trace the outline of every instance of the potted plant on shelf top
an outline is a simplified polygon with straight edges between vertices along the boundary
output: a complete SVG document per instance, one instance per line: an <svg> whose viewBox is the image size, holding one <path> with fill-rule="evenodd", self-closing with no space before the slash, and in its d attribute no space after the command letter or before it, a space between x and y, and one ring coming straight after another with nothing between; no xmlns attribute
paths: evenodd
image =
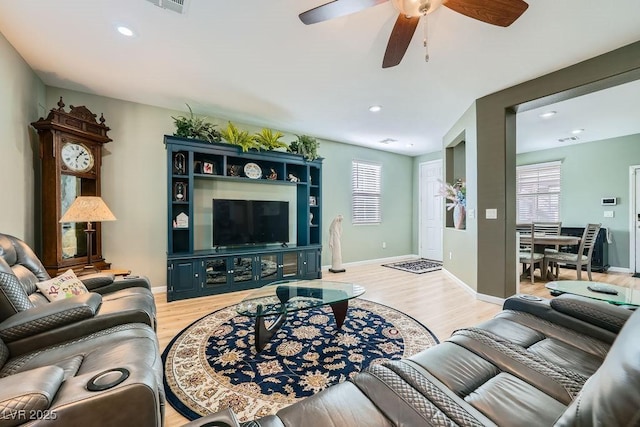
<svg viewBox="0 0 640 427"><path fill-rule="evenodd" d="M269 150L274 150L278 148L286 148L288 147L286 143L279 140L285 135L278 131L274 131L268 128L264 128L258 133L254 134L254 138L257 144L262 148Z"/></svg>
<svg viewBox="0 0 640 427"><path fill-rule="evenodd" d="M240 146L243 152L247 152L250 148L254 148L258 149L259 146L255 138L246 131L242 131L237 128L230 120L226 128L227 129L222 130L221 133L222 138L231 144Z"/></svg>
<svg viewBox="0 0 640 427"><path fill-rule="evenodd" d="M189 117L182 116L174 117L172 115L176 129L173 135L193 139L198 139L210 142L221 142L221 135L219 131L214 128L218 125L208 122L206 118L198 117L195 116L189 104L186 104L189 110Z"/></svg>
<svg viewBox="0 0 640 427"><path fill-rule="evenodd" d="M306 159L310 161L315 160L318 156L317 149L319 145L316 138L306 135L297 135L297 140L293 141L289 144L288 151L294 153L303 155Z"/></svg>

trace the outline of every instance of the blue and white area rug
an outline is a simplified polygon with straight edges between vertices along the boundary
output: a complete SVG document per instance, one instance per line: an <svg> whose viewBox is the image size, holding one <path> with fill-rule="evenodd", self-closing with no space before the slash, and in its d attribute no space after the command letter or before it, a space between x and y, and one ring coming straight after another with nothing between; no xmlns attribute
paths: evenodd
<svg viewBox="0 0 640 427"><path fill-rule="evenodd" d="M346 319L341 329L337 330L330 306L303 310L289 314L288 319L262 351L257 354L254 345L254 319L236 314L235 306L221 309L198 320L178 334L163 352L164 377L167 400L175 409L190 420L231 406L242 422L275 413L282 408L349 378L369 365L407 357L438 343L436 336L427 328L409 316L392 308L363 299L350 300Z"/></svg>
<svg viewBox="0 0 640 427"><path fill-rule="evenodd" d="M383 264L382 266L388 267L412 273L419 274L440 270L442 269L442 262L423 258L405 261L388 264Z"/></svg>

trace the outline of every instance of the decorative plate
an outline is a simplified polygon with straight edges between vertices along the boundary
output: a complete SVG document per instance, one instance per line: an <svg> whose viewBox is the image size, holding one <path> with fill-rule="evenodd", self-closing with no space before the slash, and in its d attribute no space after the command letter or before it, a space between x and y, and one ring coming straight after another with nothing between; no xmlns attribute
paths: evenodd
<svg viewBox="0 0 640 427"><path fill-rule="evenodd" d="M261 178L262 174L262 170L261 170L260 166L254 163L247 163L244 167L244 172L247 177L252 179L256 179Z"/></svg>

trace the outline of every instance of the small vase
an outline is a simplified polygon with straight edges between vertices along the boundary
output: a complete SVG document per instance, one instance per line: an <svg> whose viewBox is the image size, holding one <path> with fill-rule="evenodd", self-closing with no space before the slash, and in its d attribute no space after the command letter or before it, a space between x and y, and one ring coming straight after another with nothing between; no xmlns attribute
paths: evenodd
<svg viewBox="0 0 640 427"><path fill-rule="evenodd" d="M459 204L454 205L453 214L454 227L457 229L465 229L465 207Z"/></svg>

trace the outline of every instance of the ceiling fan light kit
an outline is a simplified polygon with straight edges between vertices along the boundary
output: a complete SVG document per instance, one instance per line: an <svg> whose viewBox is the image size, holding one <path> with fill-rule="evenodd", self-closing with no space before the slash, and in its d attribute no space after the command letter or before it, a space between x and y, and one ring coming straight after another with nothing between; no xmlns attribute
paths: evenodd
<svg viewBox="0 0 640 427"><path fill-rule="evenodd" d="M438 8L443 2L443 0L391 0L392 5L399 13L404 15L407 17L420 17L432 12Z"/></svg>
<svg viewBox="0 0 640 427"><path fill-rule="evenodd" d="M393 6L399 14L391 34L384 57L382 67L387 68L399 65L410 43L421 16L425 16L435 10L442 5L468 17L487 23L499 26L506 27L510 25L526 11L528 4L522 0L390 0ZM302 22L308 25L351 14L382 3L389 0L335 0L304 12L298 15ZM423 44L427 46L427 32L425 23L425 33ZM428 52L424 59L429 60Z"/></svg>

